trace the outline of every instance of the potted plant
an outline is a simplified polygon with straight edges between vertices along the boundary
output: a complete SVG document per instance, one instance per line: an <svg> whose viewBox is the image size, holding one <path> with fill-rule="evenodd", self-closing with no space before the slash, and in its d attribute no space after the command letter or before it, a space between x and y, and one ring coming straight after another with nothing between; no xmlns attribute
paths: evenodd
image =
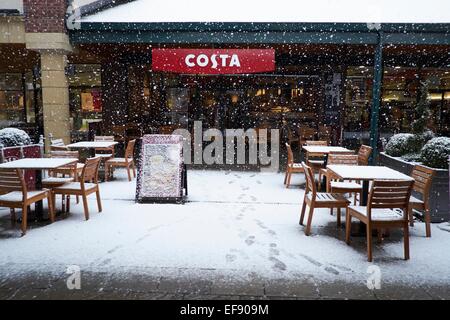
<svg viewBox="0 0 450 320"><path fill-rule="evenodd" d="M430 192L431 217L433 222L441 222L450 220L449 207L449 183L448 158L450 155L450 137L435 137L434 133L427 128L427 120L430 114L428 96L428 83L424 82L421 87L420 98L416 105L415 112L415 119L412 123L412 133L400 133L392 136L385 146L385 151L380 153L379 160L380 164L409 175L416 164L421 164L431 168L436 171Z"/></svg>

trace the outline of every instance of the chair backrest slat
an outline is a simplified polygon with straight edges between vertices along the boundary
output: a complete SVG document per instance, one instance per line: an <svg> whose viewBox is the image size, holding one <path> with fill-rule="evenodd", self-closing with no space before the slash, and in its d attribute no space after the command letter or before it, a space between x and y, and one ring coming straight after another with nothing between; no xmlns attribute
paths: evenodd
<svg viewBox="0 0 450 320"><path fill-rule="evenodd" d="M316 188L314 174L311 167L309 166L304 162L302 162L302 165L304 169L305 175L306 180L305 193L308 193L310 190L312 194L312 199L315 199L316 195Z"/></svg>
<svg viewBox="0 0 450 320"><path fill-rule="evenodd" d="M51 140L50 150L55 150L53 151L59 150L63 150L61 151L68 150L69 150L67 146L65 144L63 140L64 139L53 139L55 140Z"/></svg>
<svg viewBox="0 0 450 320"><path fill-rule="evenodd" d="M94 141L114 141L114 136L95 136L94 139Z"/></svg>
<svg viewBox="0 0 450 320"><path fill-rule="evenodd" d="M402 209L406 218L409 201L414 181L383 180L373 181L368 203L368 212L369 220L371 217L371 209L375 208L379 208Z"/></svg>
<svg viewBox="0 0 450 320"><path fill-rule="evenodd" d="M304 126L300 126L298 130L300 139L303 141L314 139L314 137L316 133L316 129L310 127Z"/></svg>
<svg viewBox="0 0 450 320"><path fill-rule="evenodd" d="M1 168L0 171L0 193L4 194L13 191L22 191L23 195L27 193L26 183L23 177L22 170Z"/></svg>
<svg viewBox="0 0 450 320"><path fill-rule="evenodd" d="M345 153L331 153L328 155L328 159L327 164L340 165L358 165L358 155Z"/></svg>
<svg viewBox="0 0 450 320"><path fill-rule="evenodd" d="M288 165L294 163L294 157L291 146L287 143L286 142L287 154L287 159Z"/></svg>
<svg viewBox="0 0 450 320"><path fill-rule="evenodd" d="M50 153L50 157L53 158L79 158L79 151L51 151Z"/></svg>
<svg viewBox="0 0 450 320"><path fill-rule="evenodd" d="M328 146L328 141L322 140L316 140L318 141L312 140L307 140L306 143L307 146Z"/></svg>
<svg viewBox="0 0 450 320"><path fill-rule="evenodd" d="M100 157L95 157L97 158L88 158L85 163L80 180L83 187L84 182L91 182L98 183L98 172L101 159Z"/></svg>
<svg viewBox="0 0 450 320"><path fill-rule="evenodd" d="M419 165L415 165L412 171L411 176L415 181L414 185L413 190L421 194L423 198L423 200L427 200L431 188L432 180L435 174L435 171L427 167L426 167Z"/></svg>
<svg viewBox="0 0 450 320"><path fill-rule="evenodd" d="M51 146L65 146L65 144L63 140L64 139L54 139L52 140L51 141Z"/></svg>
<svg viewBox="0 0 450 320"><path fill-rule="evenodd" d="M358 159L359 165L364 165L364 166L368 165L370 154L371 156L372 151L372 147L365 145L361 145L360 149L359 149L358 153L359 161Z"/></svg>
<svg viewBox="0 0 450 320"><path fill-rule="evenodd" d="M133 157L135 144L136 140L135 139L128 141L127 147L125 153L125 159L132 159Z"/></svg>

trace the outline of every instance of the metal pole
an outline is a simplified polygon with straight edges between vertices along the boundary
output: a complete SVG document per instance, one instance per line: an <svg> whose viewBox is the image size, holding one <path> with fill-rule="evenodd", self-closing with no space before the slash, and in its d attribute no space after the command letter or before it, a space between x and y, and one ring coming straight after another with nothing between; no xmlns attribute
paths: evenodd
<svg viewBox="0 0 450 320"><path fill-rule="evenodd" d="M377 45L375 49L374 62L373 92L372 101L371 117L370 136L370 144L373 149L371 157L369 161L371 165L375 164L377 158L378 152L377 148L379 136L379 114L381 98L382 81L383 71L383 59L382 55L383 45L383 35L382 31L378 31L378 41Z"/></svg>

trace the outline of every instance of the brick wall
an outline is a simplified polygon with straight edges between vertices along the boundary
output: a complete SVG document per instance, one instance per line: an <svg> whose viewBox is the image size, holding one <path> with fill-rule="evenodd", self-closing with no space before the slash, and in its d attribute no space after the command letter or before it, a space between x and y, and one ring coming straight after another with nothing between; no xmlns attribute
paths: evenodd
<svg viewBox="0 0 450 320"><path fill-rule="evenodd" d="M66 33L65 18L68 2L67 0L24 0L25 28L27 32L57 33Z"/></svg>

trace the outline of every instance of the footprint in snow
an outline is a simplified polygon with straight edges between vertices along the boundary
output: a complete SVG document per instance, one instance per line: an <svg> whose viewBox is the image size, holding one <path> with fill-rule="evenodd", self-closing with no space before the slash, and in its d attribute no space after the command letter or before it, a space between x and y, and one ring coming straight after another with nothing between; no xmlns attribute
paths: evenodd
<svg viewBox="0 0 450 320"><path fill-rule="evenodd" d="M335 269L331 267L328 266L324 268L324 270L335 275L338 275L339 273L340 272Z"/></svg>
<svg viewBox="0 0 450 320"><path fill-rule="evenodd" d="M224 257L226 258L226 262L230 263L231 262L235 261L237 257L235 257L237 256L232 254L228 254Z"/></svg>
<svg viewBox="0 0 450 320"><path fill-rule="evenodd" d="M279 250L274 248L270 248L270 249L269 251L271 256L278 256L280 254Z"/></svg>
<svg viewBox="0 0 450 320"><path fill-rule="evenodd" d="M255 236L249 236L245 241L246 244L250 246L255 242Z"/></svg>
<svg viewBox="0 0 450 320"><path fill-rule="evenodd" d="M280 260L274 257L270 257L269 260L275 264L271 267L275 270L280 271L285 271L287 268L286 264Z"/></svg>

